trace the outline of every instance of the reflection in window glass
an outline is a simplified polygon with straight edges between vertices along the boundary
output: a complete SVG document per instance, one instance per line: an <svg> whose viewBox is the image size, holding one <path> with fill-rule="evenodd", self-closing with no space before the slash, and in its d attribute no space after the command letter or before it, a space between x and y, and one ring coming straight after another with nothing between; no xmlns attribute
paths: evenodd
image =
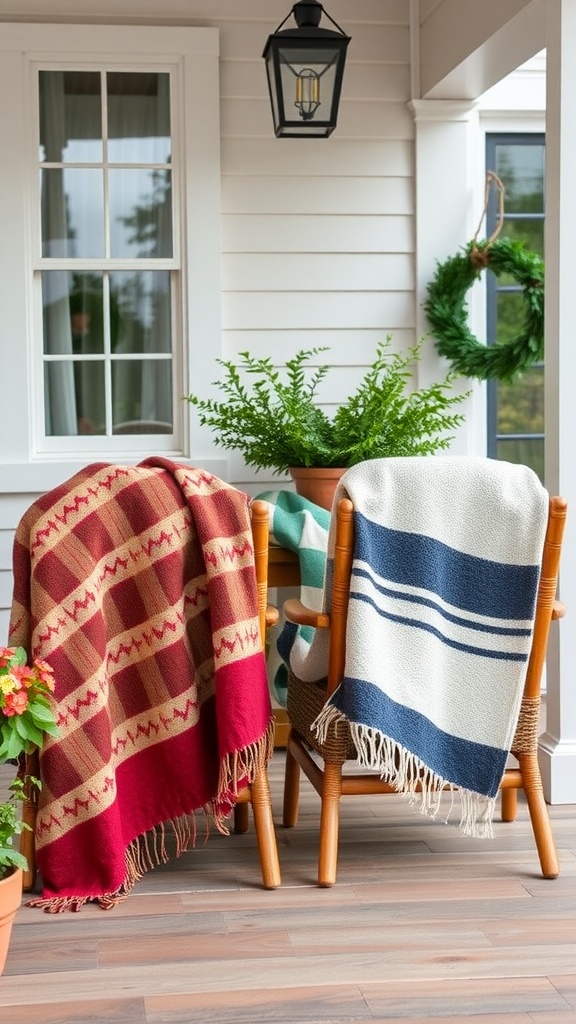
<svg viewBox="0 0 576 1024"><path fill-rule="evenodd" d="M171 141L170 132L170 75L165 73L101 71L40 71L39 76L39 160L42 269L39 274L42 298L46 435L173 433L173 358L172 295L177 270L162 263L173 258ZM61 261L58 270L48 269L55 258ZM102 260L97 270L87 261Z"/></svg>
<svg viewBox="0 0 576 1024"><path fill-rule="evenodd" d="M45 354L65 354L84 355L104 352L104 322L103 273L71 273L67 271L42 271L41 278L44 331L43 336Z"/></svg>
<svg viewBox="0 0 576 1024"><path fill-rule="evenodd" d="M544 257L544 222L541 217L532 219L522 216L514 219L507 218L506 223L506 237L515 241L519 241L529 249Z"/></svg>
<svg viewBox="0 0 576 1024"><path fill-rule="evenodd" d="M49 169L43 168L41 174L42 255L54 258L97 258L105 255L104 227L104 201L102 172L96 169L79 168Z"/></svg>
<svg viewBox="0 0 576 1024"><path fill-rule="evenodd" d="M105 371L105 365L102 360L86 362L77 359L73 362L57 361L46 363L44 368L45 390L52 400L46 403L45 412L45 430L47 436L69 436L106 434Z"/></svg>
<svg viewBox="0 0 576 1024"><path fill-rule="evenodd" d="M516 290L505 291L497 290L497 308L498 326L497 341L505 343L512 340L519 334L522 329L524 314L523 296L520 291Z"/></svg>
<svg viewBox="0 0 576 1024"><path fill-rule="evenodd" d="M544 373L542 365L528 369L516 383L508 384L500 381L497 392L499 432L504 435L517 434L543 435L544 429Z"/></svg>
<svg viewBox="0 0 576 1024"><path fill-rule="evenodd" d="M108 100L108 158L110 162L139 164L168 163L171 158L169 88L169 76L165 74L110 72L107 76Z"/></svg>
<svg viewBox="0 0 576 1024"><path fill-rule="evenodd" d="M86 163L101 162L103 157L102 134L102 113L100 76L99 72L65 71L39 71L40 144L40 161L52 163Z"/></svg>
<svg viewBox="0 0 576 1024"><path fill-rule="evenodd" d="M520 241L529 249L544 256L544 236L545 144L543 135L510 134L487 136L486 164L502 179L505 188L504 205L504 221L499 237ZM493 457L527 464L544 480L544 367L539 365L531 368L512 384L495 381L488 381L488 454ZM527 312L521 286L508 275L497 276L487 273L487 302L488 344L505 343L523 334ZM496 229L498 221L496 197L492 195L485 229L488 236Z"/></svg>
<svg viewBox="0 0 576 1024"><path fill-rule="evenodd" d="M113 362L112 367L113 428L115 433L169 433L172 429L172 396L171 365L170 361L144 360L118 360Z"/></svg>
<svg viewBox="0 0 576 1024"><path fill-rule="evenodd" d="M109 176L110 217L110 240L111 256L118 258L167 258L172 257L171 176L169 171L138 169L110 169Z"/></svg>
<svg viewBox="0 0 576 1024"><path fill-rule="evenodd" d="M495 169L505 188L505 205L506 213L530 212L544 214L545 163L545 148L539 141L536 145L530 142L525 143L518 141L507 144L497 143L495 147Z"/></svg>
<svg viewBox="0 0 576 1024"><path fill-rule="evenodd" d="M516 438L499 438L497 445L496 458L516 464L526 465L534 470L542 481L544 477L544 438Z"/></svg>
<svg viewBox="0 0 576 1024"><path fill-rule="evenodd" d="M171 318L170 274L166 271L127 271L110 273L110 305L115 310L119 328L112 337L112 351L116 353L170 353L172 349Z"/></svg>

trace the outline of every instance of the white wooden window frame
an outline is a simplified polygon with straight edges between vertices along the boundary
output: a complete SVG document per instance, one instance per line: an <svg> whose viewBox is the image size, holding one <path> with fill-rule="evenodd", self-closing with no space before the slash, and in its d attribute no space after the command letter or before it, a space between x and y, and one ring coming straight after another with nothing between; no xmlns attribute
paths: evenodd
<svg viewBox="0 0 576 1024"><path fill-rule="evenodd" d="M90 61L74 63L74 70L101 72L140 72L167 73L170 78L170 115L172 150L171 170L172 182L173 255L170 259L104 258L72 260L41 256L40 203L31 203L31 231L33 251L33 291L34 339L41 337L42 321L41 272L67 270L76 262L78 272L132 271L160 269L169 273L171 283L172 399L174 431L171 435L155 434L152 442L137 435L109 436L46 436L44 432L45 412L44 385L44 364L41 358L34 359L33 376L33 433L37 440L37 453L63 454L95 452L119 450L138 453L153 444L156 452L183 451L182 403L178 402L178 385L182 378L183 325L182 318L182 263L181 244L182 208L181 193L182 171L181 144L183 136L183 121L181 116L182 74L182 60L171 64L155 63L152 67L149 62L142 64L122 57L111 63L109 58L103 63ZM34 151L38 150L39 105L38 100L38 72L43 71L65 71L70 69L70 62L31 62L31 104L36 132ZM109 228L108 213L105 209L107 231ZM109 200L105 190L105 204Z"/></svg>
<svg viewBox="0 0 576 1024"><path fill-rule="evenodd" d="M11 428L0 432L0 493L20 489L25 479L27 491L43 490L58 483L78 467L94 460L135 461L152 450L185 459L190 455L189 407L180 398L191 391L207 390L214 375L214 359L221 355L220 303L220 195L218 31L214 28L5 24L0 35L0 122L4 127L0 198L0 301L4 326L0 326L0 364L3 368L3 419ZM34 273L49 263L39 256L37 68L72 68L171 71L174 154L174 174L179 182L173 266L178 270L181 293L174 302L174 436L45 438L44 432L39 285L34 283ZM57 269L57 261L50 259L50 269Z"/></svg>

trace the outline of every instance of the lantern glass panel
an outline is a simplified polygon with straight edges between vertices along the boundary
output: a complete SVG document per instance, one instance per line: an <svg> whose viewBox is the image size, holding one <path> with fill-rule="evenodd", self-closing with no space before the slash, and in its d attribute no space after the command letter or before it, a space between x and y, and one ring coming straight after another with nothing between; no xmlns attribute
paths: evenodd
<svg viewBox="0 0 576 1024"><path fill-rule="evenodd" d="M279 63L286 120L303 121L296 102L302 98L302 85L306 86L305 78L313 78L318 105L312 118L324 122L331 119L337 66L338 50L320 52L304 54L292 47L284 49L279 47ZM298 77L301 73L305 73L303 79ZM309 81L308 86L312 88Z"/></svg>

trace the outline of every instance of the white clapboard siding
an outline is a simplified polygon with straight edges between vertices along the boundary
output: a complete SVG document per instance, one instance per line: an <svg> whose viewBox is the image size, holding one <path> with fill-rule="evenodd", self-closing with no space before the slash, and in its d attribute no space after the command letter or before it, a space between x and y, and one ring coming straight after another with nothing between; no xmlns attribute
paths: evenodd
<svg viewBox="0 0 576 1024"><path fill-rule="evenodd" d="M310 292L293 293L279 292L254 293L230 292L223 296L222 322L225 329L235 328L245 330L265 328L273 318L288 329L309 328L381 328L385 331L411 324L413 309L412 295L407 292L335 292L325 294L322 302L318 302L318 295Z"/></svg>
<svg viewBox="0 0 576 1024"><path fill-rule="evenodd" d="M0 604L0 642L8 644L8 635L10 611L8 607L4 607L2 601Z"/></svg>
<svg viewBox="0 0 576 1024"><path fill-rule="evenodd" d="M309 139L271 139L245 140L221 138L221 164L223 173L254 176L279 175L285 176L290 169L295 179L294 188L298 187L299 176L319 175L328 182L331 177L353 176L363 178L397 176L412 176L414 168L413 142L406 140L363 140L361 144L357 141L341 140L337 134L325 140L316 140L324 144L320 149Z"/></svg>
<svg viewBox="0 0 576 1024"><path fill-rule="evenodd" d="M13 530L12 528L8 529L0 529L0 572L11 570L12 562Z"/></svg>
<svg viewBox="0 0 576 1024"><path fill-rule="evenodd" d="M314 362L347 367L353 360L365 367L372 362L378 345L390 335L390 351L404 351L412 343L413 331L406 329L397 329L390 331L379 329L358 330L358 328L331 330L253 330L224 332L225 346L230 358L235 360L239 352L248 351L256 358L271 357L276 365L282 366L285 360L292 357L302 349L325 348L326 352L319 355Z"/></svg>
<svg viewBox="0 0 576 1024"><path fill-rule="evenodd" d="M11 604L13 576L12 571L0 570L0 608L4 608L9 609ZM6 638L5 636L0 635L0 645L4 645Z"/></svg>
<svg viewBox="0 0 576 1024"><path fill-rule="evenodd" d="M402 253L413 252L413 218L404 216L376 216L372 217L342 216L267 216L229 215L223 219L222 242L223 252L314 252L318 253L396 252Z"/></svg>
<svg viewBox="0 0 576 1024"><path fill-rule="evenodd" d="M317 292L349 290L353 288L381 292L385 290L409 291L414 287L413 259L410 253L346 253L322 254L321 259L316 253L225 253L222 259L222 284L224 291L259 292L264 280L271 291L304 291Z"/></svg>
<svg viewBox="0 0 576 1024"><path fill-rule="evenodd" d="M0 529L0 646L8 643L8 616L11 603L13 581L12 566L13 529Z"/></svg>
<svg viewBox="0 0 576 1024"><path fill-rule="evenodd" d="M12 553L14 534L15 529L25 511L39 495L15 493L2 495L0 501L0 645L8 643L9 610L11 605L13 585L12 560Z"/></svg>
<svg viewBox="0 0 576 1024"><path fill-rule="evenodd" d="M392 103L387 100L373 100L369 102L358 100L348 100L341 103L338 120L339 138L348 140L359 139L411 139L413 132L413 119L405 104ZM230 98L222 103L221 128L223 135L230 138L235 137L245 138L254 137L268 138L272 129L272 120L269 101L266 95L256 99L251 97ZM278 140L286 146L287 140Z"/></svg>
<svg viewBox="0 0 576 1024"><path fill-rule="evenodd" d="M38 493L28 493L23 491L15 492L2 493L2 501L0 507L0 533L4 530L14 530L28 507L40 496Z"/></svg>
<svg viewBox="0 0 576 1024"><path fill-rule="evenodd" d="M365 24L353 23L349 18L341 26L352 38L347 51L347 57L350 61L395 63L402 62L408 63L410 54L410 38L407 12L404 24L391 24L379 23ZM235 60L260 59L266 39L266 32L261 36L259 28L251 21L234 20L219 23L221 43L221 54L226 55L233 55ZM363 0L355 0L354 6L361 9ZM290 8L289 3L284 9L285 14ZM271 32L277 27L271 24ZM214 0L215 9L219 0Z"/></svg>
<svg viewBox="0 0 576 1024"><path fill-rule="evenodd" d="M296 190L294 186L294 176L242 176L231 173L222 176L222 214L272 214L309 215L340 214L344 208L348 215L355 214L372 216L386 214L392 215L411 214L413 210L413 183L409 176L362 178L342 176L330 179L329 188L321 176L298 176Z"/></svg>
<svg viewBox="0 0 576 1024"><path fill-rule="evenodd" d="M409 90L409 68L407 64L361 63L348 60L346 66L342 100L345 104L349 101L371 101L375 94L389 101L405 103ZM254 59L241 61L223 57L220 68L220 77L221 97L223 101L233 98L251 97L256 98L267 94L265 65L258 52Z"/></svg>

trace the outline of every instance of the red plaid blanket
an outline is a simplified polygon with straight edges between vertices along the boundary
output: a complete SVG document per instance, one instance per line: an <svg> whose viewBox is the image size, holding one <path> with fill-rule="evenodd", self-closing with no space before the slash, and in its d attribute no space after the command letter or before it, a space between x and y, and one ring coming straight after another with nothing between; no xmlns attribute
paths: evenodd
<svg viewBox="0 0 576 1024"><path fill-rule="evenodd" d="M93 464L33 504L19 523L14 540L14 588L9 643L23 645L32 657L48 660L55 672L59 738L48 740L40 753L41 785L36 841L38 866L43 880L42 900L33 901L51 911L75 909L90 899L107 908L125 897L143 872L165 857L164 823L173 823L179 853L194 837L194 813L202 809L222 829L240 791L272 754L272 721L264 658L259 637L257 599L248 497L208 473L155 457L135 467Z"/></svg>

